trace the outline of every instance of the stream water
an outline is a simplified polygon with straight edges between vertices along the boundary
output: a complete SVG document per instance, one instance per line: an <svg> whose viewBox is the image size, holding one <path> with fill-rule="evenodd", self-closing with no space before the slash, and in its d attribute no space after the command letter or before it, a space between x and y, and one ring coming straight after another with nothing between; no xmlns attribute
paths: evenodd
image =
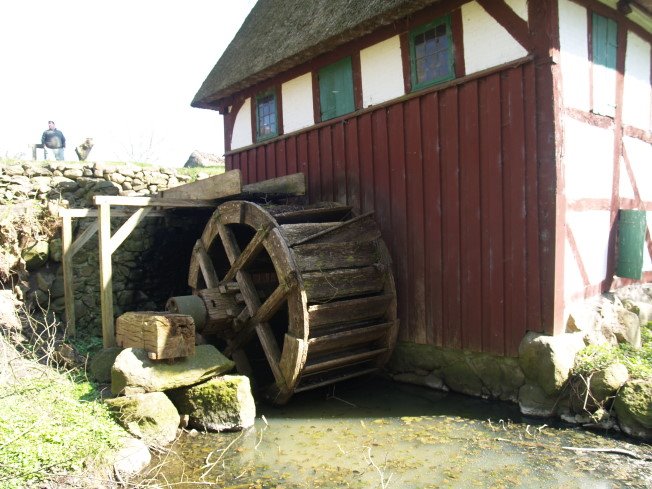
<svg viewBox="0 0 652 489"><path fill-rule="evenodd" d="M183 433L168 452L158 456L141 482L158 487L202 487L295 489L300 488L391 488L399 489L456 488L652 488L652 463L613 453L571 451L562 447L621 448L651 457L652 447L616 436L583 430L567 425L546 425L542 420L523 418L515 405L445 393L375 378L362 379L293 397L288 405L281 407L259 404L255 427L243 432L231 433Z"/></svg>

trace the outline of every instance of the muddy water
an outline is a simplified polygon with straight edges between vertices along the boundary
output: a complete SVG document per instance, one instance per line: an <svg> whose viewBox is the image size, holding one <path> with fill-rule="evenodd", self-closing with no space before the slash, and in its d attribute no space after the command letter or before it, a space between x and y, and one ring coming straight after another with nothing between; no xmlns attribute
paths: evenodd
<svg viewBox="0 0 652 489"><path fill-rule="evenodd" d="M162 487L284 488L420 488L645 488L652 487L652 464L615 454L571 451L561 447L621 448L652 457L651 447L600 433L594 433L567 426L547 426L540 420L523 418L513 404L491 402L375 379L363 379L328 389L295 396L286 407L259 405L255 428L239 433L182 435L167 454L161 455L152 465L144 482Z"/></svg>

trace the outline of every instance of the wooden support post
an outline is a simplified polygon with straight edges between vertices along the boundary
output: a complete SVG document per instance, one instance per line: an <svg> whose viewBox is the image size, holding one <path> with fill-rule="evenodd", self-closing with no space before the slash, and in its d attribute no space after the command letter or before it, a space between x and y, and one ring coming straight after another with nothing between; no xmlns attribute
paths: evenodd
<svg viewBox="0 0 652 489"><path fill-rule="evenodd" d="M74 254L71 249L72 247L72 219L70 215L64 215L62 229L62 257L64 288L64 295L66 319L66 336L74 337L76 333L75 318L74 289L73 286L73 266L72 262Z"/></svg>
<svg viewBox="0 0 652 489"><path fill-rule="evenodd" d="M115 347L115 327L113 313L112 269L111 253L111 234L110 211L110 204L99 204L99 236L100 258L101 312L102 321L103 343L104 348Z"/></svg>

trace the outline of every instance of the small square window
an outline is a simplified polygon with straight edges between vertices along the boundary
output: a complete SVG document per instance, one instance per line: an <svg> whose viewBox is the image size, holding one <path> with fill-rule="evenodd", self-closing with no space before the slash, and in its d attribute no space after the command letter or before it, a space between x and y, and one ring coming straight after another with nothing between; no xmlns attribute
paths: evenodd
<svg viewBox="0 0 652 489"><path fill-rule="evenodd" d="M257 140L264 140L278 135L277 120L277 115L276 96L274 91L270 91L260 94L256 98L256 114Z"/></svg>
<svg viewBox="0 0 652 489"><path fill-rule="evenodd" d="M414 29L410 34L411 79L413 90L423 88L440 82L449 80L454 78L453 51L450 16L445 16L423 26Z"/></svg>

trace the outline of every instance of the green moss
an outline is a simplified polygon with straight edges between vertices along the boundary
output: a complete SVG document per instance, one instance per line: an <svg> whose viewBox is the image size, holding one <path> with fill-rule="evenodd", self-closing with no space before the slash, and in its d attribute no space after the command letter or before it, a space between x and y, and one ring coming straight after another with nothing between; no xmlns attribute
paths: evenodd
<svg viewBox="0 0 652 489"><path fill-rule="evenodd" d="M652 381L649 379L641 379L628 382L620 391L615 402L615 409L621 423L625 423L638 425L652 431Z"/></svg>

